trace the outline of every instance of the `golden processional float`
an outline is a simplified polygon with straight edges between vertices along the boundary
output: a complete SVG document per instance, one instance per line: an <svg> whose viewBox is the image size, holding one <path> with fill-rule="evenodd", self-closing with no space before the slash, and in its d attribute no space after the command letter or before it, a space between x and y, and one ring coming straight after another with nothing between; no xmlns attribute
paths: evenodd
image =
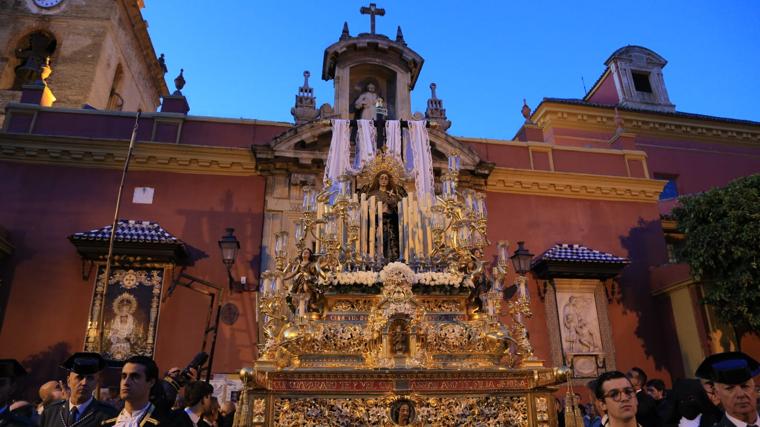
<svg viewBox="0 0 760 427"><path fill-rule="evenodd" d="M500 240L496 265L488 269L482 253L488 245L485 194L458 188L459 156L453 152L440 179L440 195L420 198L400 158L381 150L356 173L340 175L335 183L326 179L322 190L304 187L300 218L295 225L294 236L298 254L290 260L287 251L289 232L278 232L275 241L275 270L263 272L259 311L265 337L253 367L240 370L244 385L234 426L552 426L557 424L553 393L557 385L566 381L570 372L566 369L546 367L534 356L523 319L531 316L526 278L519 275L516 294L506 305L506 317L502 309L504 283L508 267L508 244Z"/></svg>

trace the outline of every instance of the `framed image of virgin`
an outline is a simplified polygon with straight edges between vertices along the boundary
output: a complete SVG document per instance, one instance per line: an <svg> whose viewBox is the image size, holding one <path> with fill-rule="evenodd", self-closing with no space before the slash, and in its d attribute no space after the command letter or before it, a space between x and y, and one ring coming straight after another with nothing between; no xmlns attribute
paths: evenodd
<svg viewBox="0 0 760 427"><path fill-rule="evenodd" d="M85 351L100 352L107 360L122 361L134 355L153 356L158 323L161 294L165 272L163 268L112 268L107 285L105 279L105 265L99 265L97 279L92 301L85 344ZM101 316L101 308L103 324L102 349L99 328Z"/></svg>

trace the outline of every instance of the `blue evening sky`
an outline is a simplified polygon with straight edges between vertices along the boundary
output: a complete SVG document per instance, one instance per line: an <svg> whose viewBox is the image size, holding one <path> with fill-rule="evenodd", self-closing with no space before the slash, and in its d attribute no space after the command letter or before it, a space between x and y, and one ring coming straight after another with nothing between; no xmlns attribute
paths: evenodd
<svg viewBox="0 0 760 427"><path fill-rule="evenodd" d="M524 97L533 108L545 97L581 98L584 94L582 76L588 89L605 69L603 63L614 50L628 44L642 45L656 51L669 62L663 71L669 94L678 111L760 121L760 3L756 0L713 0L673 1L631 0L630 1L378 1L378 7L386 8L385 16L377 18L377 32L395 37L397 24L401 26L408 45L426 59L412 97L412 111L424 111L431 81L436 83L452 126L449 134L502 139L511 139L523 120L519 111ZM337 41L344 21L348 22L351 35L369 31L369 17L358 13L369 1L221 1L147 0L143 12L157 53L165 53L169 72L166 76L171 91L179 68L184 68L187 84L183 92L188 98L192 115L291 121L290 109L304 70L310 70L318 104L333 103L333 83L320 80L324 48Z"/></svg>

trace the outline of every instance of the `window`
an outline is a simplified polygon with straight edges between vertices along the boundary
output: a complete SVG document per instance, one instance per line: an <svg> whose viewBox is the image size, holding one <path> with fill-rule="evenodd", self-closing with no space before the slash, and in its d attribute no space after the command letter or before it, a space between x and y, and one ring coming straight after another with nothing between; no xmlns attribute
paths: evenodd
<svg viewBox="0 0 760 427"><path fill-rule="evenodd" d="M668 181L664 187L659 197L659 200L668 200L676 198L679 195L676 181L678 177L671 175L661 174L655 173L654 176L655 179L664 180Z"/></svg>
<svg viewBox="0 0 760 427"><path fill-rule="evenodd" d="M652 89L649 78L649 73L643 72L637 72L635 70L632 74L633 81L635 89L639 92L652 93Z"/></svg>

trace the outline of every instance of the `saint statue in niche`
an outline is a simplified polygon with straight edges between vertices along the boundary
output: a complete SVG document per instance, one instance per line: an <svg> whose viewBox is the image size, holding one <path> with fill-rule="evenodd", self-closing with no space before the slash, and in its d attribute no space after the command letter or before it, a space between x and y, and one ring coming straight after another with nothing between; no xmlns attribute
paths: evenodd
<svg viewBox="0 0 760 427"><path fill-rule="evenodd" d="M376 118L377 108L377 104L379 97L376 91L376 86L372 83L368 83L366 86L365 91L358 97L354 103L354 108L361 113L358 114L358 119L374 120Z"/></svg>
<svg viewBox="0 0 760 427"><path fill-rule="evenodd" d="M391 353L394 355L405 355L409 353L409 334L407 322L402 319L397 319L393 321L390 330Z"/></svg>
<svg viewBox="0 0 760 427"><path fill-rule="evenodd" d="M383 239L383 256L390 261L395 261L399 259L398 210L398 204L407 194L405 189L393 182L391 174L381 170L374 178L367 192L368 197L374 196L379 200L383 202L382 221Z"/></svg>
<svg viewBox="0 0 760 427"><path fill-rule="evenodd" d="M292 295L303 293L308 296L306 311L319 313L322 291L318 284L318 280L323 274L313 253L310 248L304 248L300 253L296 263L285 268L291 271L284 278L284 280L292 280L292 285L289 293ZM291 308L295 310L291 301Z"/></svg>

